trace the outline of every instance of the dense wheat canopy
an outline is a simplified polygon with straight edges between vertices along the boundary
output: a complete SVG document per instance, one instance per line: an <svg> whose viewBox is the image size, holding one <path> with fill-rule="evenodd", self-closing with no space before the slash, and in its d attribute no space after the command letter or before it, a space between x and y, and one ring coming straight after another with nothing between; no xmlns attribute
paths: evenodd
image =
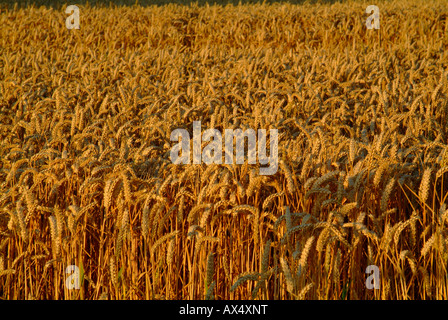
<svg viewBox="0 0 448 320"><path fill-rule="evenodd" d="M447 173L448 169L448 1L379 2L381 29L367 30L365 9L371 3L357 2L326 4L280 4L124 6L80 6L80 30L67 30L65 10L48 7L3 8L0 15L0 299L448 299ZM172 164L170 132L180 127L192 133L193 121L201 121L202 129L277 129L279 167L275 175L258 175L259 164L224 164ZM81 269L81 289L68 291L66 268L74 264ZM371 264L380 269L380 289L366 289L366 269Z"/></svg>

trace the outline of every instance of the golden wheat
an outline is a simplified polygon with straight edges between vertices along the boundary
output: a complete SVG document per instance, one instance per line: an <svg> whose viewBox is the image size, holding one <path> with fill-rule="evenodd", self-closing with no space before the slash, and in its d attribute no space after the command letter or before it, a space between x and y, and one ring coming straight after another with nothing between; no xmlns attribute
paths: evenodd
<svg viewBox="0 0 448 320"><path fill-rule="evenodd" d="M81 30L67 30L58 8L2 7L0 41L2 52L0 86L0 299L408 299L447 298L445 261L448 256L448 242L445 230L446 216L448 129L446 32L447 1L420 2L398 1L379 4L382 18L380 30L367 30L360 13L366 11L363 3L325 4L260 3L235 5L177 5L117 7L82 5ZM174 164L170 157L174 142L170 138L174 129L185 129L191 137L193 122L201 120L201 129L220 129L225 142L225 129L278 130L278 172L267 177L259 174L262 163L194 163L197 142L190 143L189 164ZM65 290L65 267L73 264L83 268L83 284L79 291ZM364 290L365 268L372 263L381 269L381 290ZM199 141L200 153L209 142ZM236 155L227 153L222 160Z"/></svg>

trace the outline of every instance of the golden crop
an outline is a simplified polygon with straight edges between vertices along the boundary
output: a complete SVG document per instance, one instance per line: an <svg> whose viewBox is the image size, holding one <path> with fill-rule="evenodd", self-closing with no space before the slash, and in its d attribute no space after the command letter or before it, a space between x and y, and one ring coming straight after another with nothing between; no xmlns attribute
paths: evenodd
<svg viewBox="0 0 448 320"><path fill-rule="evenodd" d="M67 30L65 11L45 7L3 8L0 17L0 299L447 299L448 211L446 207L448 168L448 1L404 1L380 2L380 30L365 28L367 3L307 4L181 5L114 7L80 6L80 30ZM170 132L180 127L192 132L192 122L200 119L203 129L277 129L279 133L279 170L272 176L258 176L258 164L202 164L174 165L170 160ZM81 288L68 290L66 268L71 264L80 267ZM380 289L366 289L366 271L370 264L380 268Z"/></svg>

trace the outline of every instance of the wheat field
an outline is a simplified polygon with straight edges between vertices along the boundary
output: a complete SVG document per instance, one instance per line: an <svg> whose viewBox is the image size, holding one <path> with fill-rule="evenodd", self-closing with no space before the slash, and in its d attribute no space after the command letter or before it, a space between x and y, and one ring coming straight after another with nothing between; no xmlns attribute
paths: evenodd
<svg viewBox="0 0 448 320"><path fill-rule="evenodd" d="M434 1L391 1L374 3L380 8L380 29L366 29L366 7L372 3L357 1L338 3L179 4L118 6L80 5L80 30L65 28L65 6L2 6L0 17L0 261L0 299L330 299L448 299L448 214L447 203L448 153L448 1ZM181 127L192 133L192 121L201 121L203 129L277 129L279 168L275 175L259 176L259 164L212 164L172 164L170 132ZM379 288L366 288L367 266L379 267ZM78 266L80 289L67 287L68 266Z"/></svg>

